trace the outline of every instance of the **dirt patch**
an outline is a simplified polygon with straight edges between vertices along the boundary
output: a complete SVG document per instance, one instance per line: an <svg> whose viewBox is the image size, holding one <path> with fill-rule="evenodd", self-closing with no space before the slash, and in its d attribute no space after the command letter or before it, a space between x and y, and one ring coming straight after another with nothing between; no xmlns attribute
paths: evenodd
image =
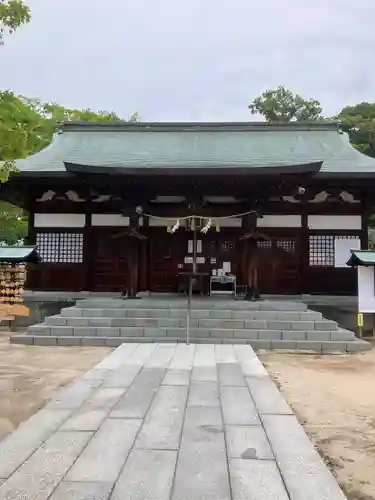
<svg viewBox="0 0 375 500"><path fill-rule="evenodd" d="M68 383L74 378L84 373L111 352L111 348L91 347L44 347L15 345L9 343L9 334L0 332L0 440L15 429L21 422L27 419L53 397L57 390Z"/></svg>
<svg viewBox="0 0 375 500"><path fill-rule="evenodd" d="M334 473L349 499L354 500L375 500L375 349L369 352L353 355L336 355L328 356L274 353L263 353L259 356L293 408L304 427Z"/></svg>

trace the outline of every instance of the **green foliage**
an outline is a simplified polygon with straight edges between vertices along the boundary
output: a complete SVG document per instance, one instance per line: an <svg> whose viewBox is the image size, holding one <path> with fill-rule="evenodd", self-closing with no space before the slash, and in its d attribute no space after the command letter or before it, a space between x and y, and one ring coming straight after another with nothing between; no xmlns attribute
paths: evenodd
<svg viewBox="0 0 375 500"><path fill-rule="evenodd" d="M23 210L8 203L0 201L0 241L10 245L14 245L21 241L27 236L28 226L27 217Z"/></svg>
<svg viewBox="0 0 375 500"><path fill-rule="evenodd" d="M258 97L248 106L252 114L260 114L269 122L280 122L301 121L316 120L321 119L322 108L319 101L312 99L307 100L297 94L294 94L283 86L279 86L276 90L267 90Z"/></svg>
<svg viewBox="0 0 375 500"><path fill-rule="evenodd" d="M30 14L30 10L26 4L21 0L0 0L0 44L3 44L4 34L7 32L11 34L18 28L24 24L29 23L31 18Z"/></svg>
<svg viewBox="0 0 375 500"><path fill-rule="evenodd" d="M121 120L115 113L103 111L95 112L89 109L79 110L65 108L55 103L43 103L37 99L30 99L22 96L18 96L8 91L0 92L0 181L4 182L8 179L10 172L15 170L15 160L27 157L41 150L50 144L61 121L71 121L108 122ZM10 244L14 243L26 235L27 229L27 220L19 208L0 202L0 241L5 241ZM130 117L129 121L139 121L136 113Z"/></svg>
<svg viewBox="0 0 375 500"><path fill-rule="evenodd" d="M349 133L350 138L352 145L361 152L371 157L375 157L375 103L362 102L356 105L344 107L336 118L341 122L343 130Z"/></svg>

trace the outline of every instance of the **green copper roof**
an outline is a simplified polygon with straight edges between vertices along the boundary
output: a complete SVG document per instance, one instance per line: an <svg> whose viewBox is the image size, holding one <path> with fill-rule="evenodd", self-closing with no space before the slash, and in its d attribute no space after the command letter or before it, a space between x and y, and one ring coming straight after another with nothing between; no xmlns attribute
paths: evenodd
<svg viewBox="0 0 375 500"><path fill-rule="evenodd" d="M33 262L35 263L41 261L41 259L36 249L36 247L32 246L0 246L0 262L20 263L23 262Z"/></svg>
<svg viewBox="0 0 375 500"><path fill-rule="evenodd" d="M267 169L323 163L320 174L335 175L375 175L375 160L356 151L349 143L347 134L340 133L337 123L317 122L274 124L252 122L248 123L128 123L119 122L98 124L77 122L65 123L51 145L42 151L26 159L17 161L17 166L21 173L41 173L66 172L66 166L102 168L126 171L148 171L145 169L204 169L258 168Z"/></svg>
<svg viewBox="0 0 375 500"><path fill-rule="evenodd" d="M375 251L369 250L351 250L351 254L352 254L347 263L347 265L351 267L364 266L375 266Z"/></svg>

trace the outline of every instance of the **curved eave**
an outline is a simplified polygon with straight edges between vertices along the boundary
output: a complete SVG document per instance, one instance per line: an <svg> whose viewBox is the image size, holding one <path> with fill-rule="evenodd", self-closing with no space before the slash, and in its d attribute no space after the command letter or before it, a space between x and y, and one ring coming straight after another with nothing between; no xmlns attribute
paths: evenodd
<svg viewBox="0 0 375 500"><path fill-rule="evenodd" d="M307 174L313 175L320 171L323 161L318 161L310 163L298 165L278 166L262 166L246 165L234 167L230 165L221 165L220 167L204 166L192 166L188 165L184 166L150 167L114 166L85 165L73 163L64 162L67 172L74 174L87 174L113 175L117 176L126 175L132 175L143 176L152 174L161 176L166 175L185 176L194 175L215 176L220 175L225 176L242 175L251 176L253 175L272 176L276 175Z"/></svg>
<svg viewBox="0 0 375 500"><path fill-rule="evenodd" d="M42 261L36 246L17 246L19 247L11 246L0 246L0 262L15 263L38 263Z"/></svg>
<svg viewBox="0 0 375 500"><path fill-rule="evenodd" d="M372 266L370 267L375 267L375 251L369 250L351 250L351 256L347 262L347 266L352 267L364 266L367 267Z"/></svg>

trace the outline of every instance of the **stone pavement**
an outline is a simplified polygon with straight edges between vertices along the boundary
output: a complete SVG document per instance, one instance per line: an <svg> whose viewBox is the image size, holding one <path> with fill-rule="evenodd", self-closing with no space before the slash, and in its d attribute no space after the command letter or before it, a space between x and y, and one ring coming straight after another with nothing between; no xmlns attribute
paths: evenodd
<svg viewBox="0 0 375 500"><path fill-rule="evenodd" d="M288 500L345 500L344 496L295 417L249 345L213 345L155 344L123 344L81 378L74 382L0 444L0 500Z"/></svg>

